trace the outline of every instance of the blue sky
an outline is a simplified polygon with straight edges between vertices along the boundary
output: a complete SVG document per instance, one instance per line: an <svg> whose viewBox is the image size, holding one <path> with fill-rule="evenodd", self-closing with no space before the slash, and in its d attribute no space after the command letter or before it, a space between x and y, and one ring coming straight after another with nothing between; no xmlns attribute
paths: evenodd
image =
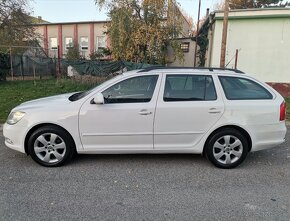
<svg viewBox="0 0 290 221"><path fill-rule="evenodd" d="M42 16L43 19L52 22L59 22L82 21L101 20L105 20L107 16L104 10L100 12L98 8L94 5L94 0L33 0L30 6L34 16ZM189 15L193 17L194 21L197 21L198 0L177 0L181 5L181 6ZM212 11L212 7L215 3L221 0L202 0L201 14L204 15L206 11L206 8L210 8Z"/></svg>

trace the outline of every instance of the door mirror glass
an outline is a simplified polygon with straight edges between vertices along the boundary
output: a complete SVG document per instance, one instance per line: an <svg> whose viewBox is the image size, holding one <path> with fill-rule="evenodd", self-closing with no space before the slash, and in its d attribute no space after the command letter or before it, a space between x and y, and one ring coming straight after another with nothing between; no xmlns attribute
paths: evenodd
<svg viewBox="0 0 290 221"><path fill-rule="evenodd" d="M102 93L97 93L95 97L94 98L92 103L95 104L104 104L104 97Z"/></svg>

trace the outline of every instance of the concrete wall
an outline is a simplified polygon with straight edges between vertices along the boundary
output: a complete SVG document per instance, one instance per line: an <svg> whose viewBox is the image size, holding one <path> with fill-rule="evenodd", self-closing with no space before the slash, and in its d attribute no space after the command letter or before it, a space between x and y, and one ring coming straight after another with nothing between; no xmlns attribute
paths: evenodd
<svg viewBox="0 0 290 221"><path fill-rule="evenodd" d="M267 82L276 83L280 82L285 83L290 83L290 10L265 10L230 12L226 56L226 64L229 63L228 67L230 68L234 67L234 58L236 49L239 49L238 64L238 68L254 76L263 81ZM222 13L216 13L216 19L217 19L213 28L212 39L210 39L208 58L207 65L214 67L218 67L220 62L220 57L222 30Z"/></svg>

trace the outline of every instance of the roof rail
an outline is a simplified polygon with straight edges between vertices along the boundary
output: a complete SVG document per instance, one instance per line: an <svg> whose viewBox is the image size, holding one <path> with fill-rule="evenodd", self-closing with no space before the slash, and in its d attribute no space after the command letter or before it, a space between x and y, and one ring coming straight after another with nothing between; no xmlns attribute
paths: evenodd
<svg viewBox="0 0 290 221"><path fill-rule="evenodd" d="M208 70L213 72L215 70L228 71L232 71L236 73L243 74L245 73L241 71L242 70L227 68L223 68L207 67L173 67L157 66L154 66L150 67L143 69L137 72L139 73L148 72L153 70L170 69L185 69L202 70Z"/></svg>

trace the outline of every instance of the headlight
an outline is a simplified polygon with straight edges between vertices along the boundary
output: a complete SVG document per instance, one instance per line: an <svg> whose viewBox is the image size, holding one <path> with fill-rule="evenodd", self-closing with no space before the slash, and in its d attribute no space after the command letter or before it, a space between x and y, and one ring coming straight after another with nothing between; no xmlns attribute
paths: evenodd
<svg viewBox="0 0 290 221"><path fill-rule="evenodd" d="M25 113L20 111L15 111L17 112L11 112L9 116L8 115L7 124L13 125L20 121L23 117L24 117Z"/></svg>

